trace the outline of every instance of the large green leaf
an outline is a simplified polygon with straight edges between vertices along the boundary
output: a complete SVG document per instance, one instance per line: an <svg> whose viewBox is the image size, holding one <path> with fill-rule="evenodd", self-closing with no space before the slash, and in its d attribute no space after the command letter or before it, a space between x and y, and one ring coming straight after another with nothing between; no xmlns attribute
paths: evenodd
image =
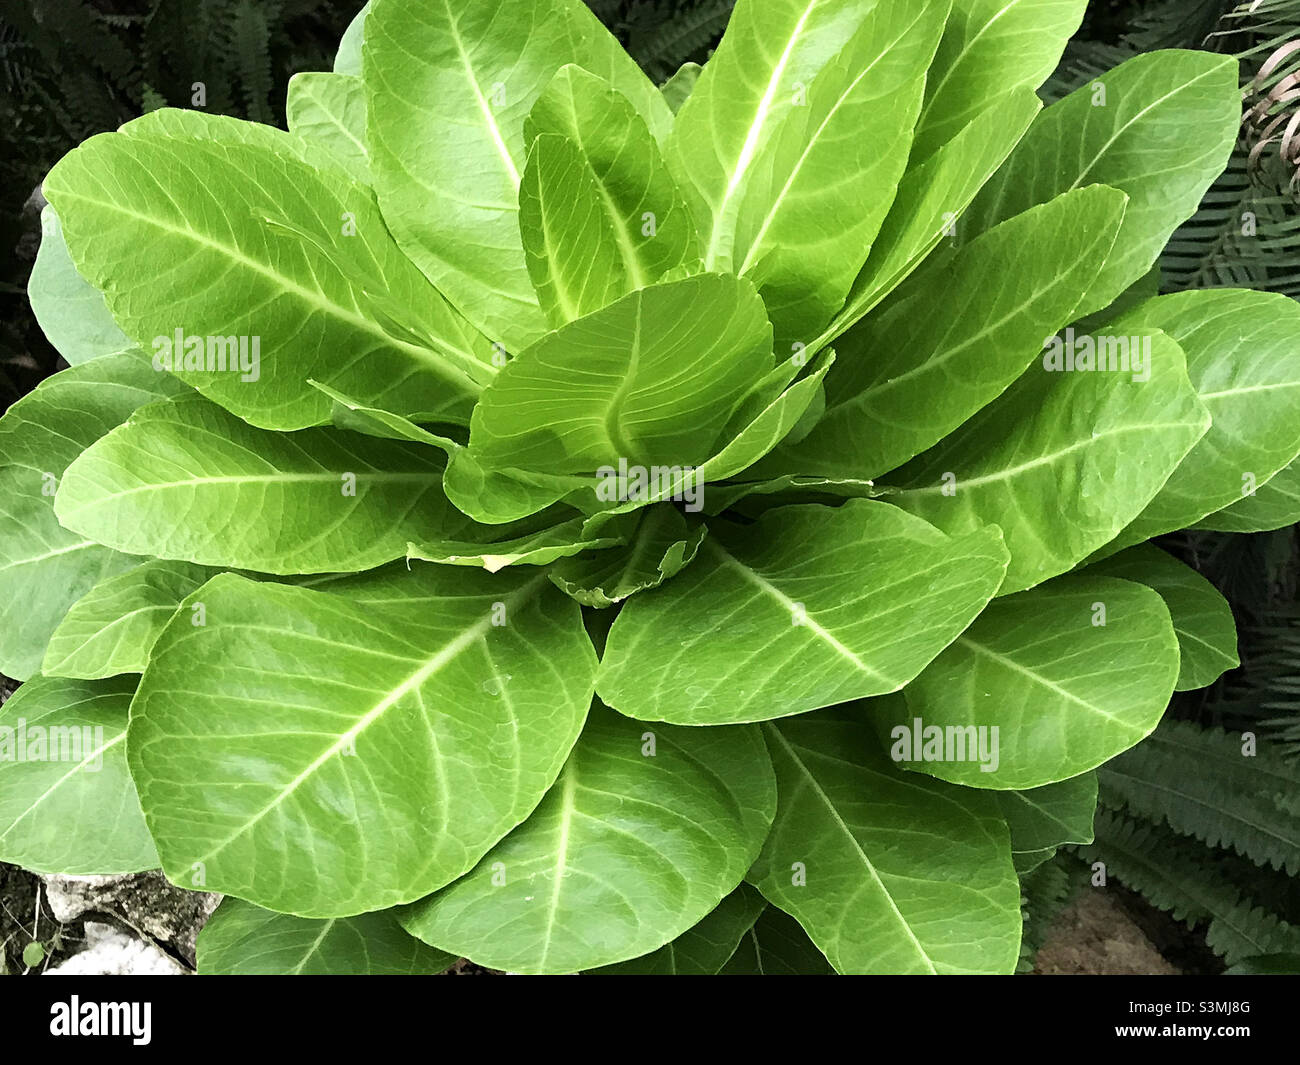
<svg viewBox="0 0 1300 1065"><path fill-rule="evenodd" d="M1181 663L1175 690L1182 691L1205 687L1239 664L1235 623L1230 605L1210 582L1193 569L1151 544L1141 544L1089 566L1085 572L1090 575L1111 576L1147 585L1160 594L1169 610L1179 645Z"/></svg>
<svg viewBox="0 0 1300 1065"><path fill-rule="evenodd" d="M923 163L911 165L900 182L896 200L878 235L868 259L851 288L845 306L809 350L817 351L863 318L925 258L947 234L955 235L957 221L987 179L998 169L1042 106L1032 89L1025 87L998 97L964 127L958 135Z"/></svg>
<svg viewBox="0 0 1300 1065"><path fill-rule="evenodd" d="M665 133L673 117L661 94L580 0L537 0L526 4L492 5L473 0L376 0L364 27L363 66L368 98L368 137L376 190L386 218L403 250L477 327L512 353L523 350L547 328L526 272L518 222L518 196L525 154L524 120L558 69L573 62L604 79L631 101L657 138Z"/></svg>
<svg viewBox="0 0 1300 1065"><path fill-rule="evenodd" d="M1257 488L1255 492L1195 523L1192 527L1227 532L1248 533L1272 531L1300 522L1300 461L1294 461Z"/></svg>
<svg viewBox="0 0 1300 1065"><path fill-rule="evenodd" d="M1042 587L996 600L961 636L905 689L905 699L872 703L873 717L894 758L914 769L956 783L997 790L1033 789L1082 774L1134 745L1154 729L1167 706L1179 669L1178 643L1162 597L1146 586L1109 577L1066 576Z"/></svg>
<svg viewBox="0 0 1300 1065"><path fill-rule="evenodd" d="M998 589L1007 559L997 528L987 528L956 540L884 503L853 499L837 509L815 506L780 508L746 528L714 525L694 564L663 587L634 596L615 620L600 668L598 690L607 704L632 717L695 725L759 721L900 689L967 627Z"/></svg>
<svg viewBox="0 0 1300 1065"><path fill-rule="evenodd" d="M362 72L361 52L365 29L365 21L372 5L367 1L357 13L347 27L339 43L333 66L334 73L346 75L360 76Z"/></svg>
<svg viewBox="0 0 1300 1065"><path fill-rule="evenodd" d="M128 710L135 678L95 682L36 677L23 685L0 709L0 859L36 872L82 875L138 872L156 867L159 861L146 827L127 766L125 748Z"/></svg>
<svg viewBox="0 0 1300 1065"><path fill-rule="evenodd" d="M817 75L853 37L872 7L857 0L739 0L720 44L676 118L668 144L668 162L687 197L701 235L704 265L707 270L727 270L733 267L737 222L744 194L760 164L764 148L794 108L806 104L806 94Z"/></svg>
<svg viewBox="0 0 1300 1065"><path fill-rule="evenodd" d="M771 328L758 295L747 281L721 275L704 275L642 289L551 334L510 362L486 391L474 413L470 444L472 453L487 464L535 469L554 474L590 474L604 464L617 468L620 459L631 465L674 467L699 464L716 452L727 422L757 380L772 368Z"/></svg>
<svg viewBox="0 0 1300 1065"><path fill-rule="evenodd" d="M1011 973L1017 962L1020 927L1020 889L1011 861L1008 831L990 797L899 772L878 750L858 714L851 710L826 712L762 725L777 773L778 810L762 854L747 877L775 905L794 915L839 973L846 974L959 973Z"/></svg>
<svg viewBox="0 0 1300 1065"><path fill-rule="evenodd" d="M753 927L755 922L766 907L766 902L758 892L747 884L741 884L698 924L657 950L639 958L590 970L588 975L716 975L735 953L742 939Z"/></svg>
<svg viewBox="0 0 1300 1065"><path fill-rule="evenodd" d="M541 566L588 551L597 551L618 546L625 542L615 529L588 529L586 520L580 517L505 540L494 540L486 543L451 540L424 540L408 545L406 558L447 565L479 566L490 572L497 572L511 565Z"/></svg>
<svg viewBox="0 0 1300 1065"><path fill-rule="evenodd" d="M558 774L581 729L590 701L595 658L575 604L551 587L543 574L519 580L456 568L424 567L409 573L400 567L330 583L321 591L254 583L232 575L216 576L186 602L200 612L182 607L159 639L131 710L129 763L166 873L180 883L202 869L207 886L282 912L321 917L344 916L412 901L466 873L493 844L529 814ZM318 875L302 876L300 862L308 862Z"/></svg>
<svg viewBox="0 0 1300 1065"><path fill-rule="evenodd" d="M605 241L611 243L624 292L655 282L669 271L699 258L698 238L688 211L649 128L625 96L608 83L575 65L564 66L535 104L525 124L525 137L531 146L544 134L563 135L581 155L589 170L583 173L595 183L597 214ZM529 236L526 220L521 220L526 244ZM521 210L527 216L528 204L521 197ZM558 185L554 190L561 199L566 190ZM572 200L577 190L567 189Z"/></svg>
<svg viewBox="0 0 1300 1065"><path fill-rule="evenodd" d="M73 259L91 283L104 292L118 325L161 364L246 420L269 429L294 429L325 422L331 403L306 382L312 377L398 413L427 412L463 419L492 370L488 343L467 327L395 245L368 189L339 170L315 166L266 144L299 139L266 128L251 140L200 140L140 132L98 135L63 158L45 182L45 192L59 211Z"/></svg>
<svg viewBox="0 0 1300 1065"><path fill-rule="evenodd" d="M94 679L144 671L153 645L182 601L214 575L214 570L189 563L154 559L102 581L72 606L49 640L42 666L44 676Z"/></svg>
<svg viewBox="0 0 1300 1065"><path fill-rule="evenodd" d="M197 968L202 975L431 975L443 972L457 960L452 956L431 948L404 932L392 911L362 914L355 917L315 920L270 911L228 896L200 931L197 942Z"/></svg>
<svg viewBox="0 0 1300 1065"><path fill-rule="evenodd" d="M1300 355L1296 351L1296 337L1300 332L1300 304L1280 294L1231 289L1175 293L1142 304L1109 329L1117 333L1162 329L1184 348L1190 379L1212 417L1212 426L1144 511L1107 547L1110 551L1188 526L1237 501L1254 485L1263 484L1292 462L1300 451L1300 418L1295 417L1300 394Z"/></svg>
<svg viewBox="0 0 1300 1065"><path fill-rule="evenodd" d="M998 396L1021 375L1042 349L1043 338L1071 322L1077 302L1108 253L1124 214L1125 195L1101 185L1073 192L1005 223L955 253L936 273L926 273L899 291L899 299L839 339L837 365L827 378L827 411L808 437L773 454L763 468L797 469L800 473L869 478L888 472L939 441Z"/></svg>
<svg viewBox="0 0 1300 1065"><path fill-rule="evenodd" d="M1206 52L1169 50L1139 55L1043 111L1000 172L991 179L965 218L978 231L1074 188L1096 183L1109 184L1129 194L1131 203L1113 251L1080 306L1080 316L1104 308L1148 272L1176 228L1194 214L1205 190L1223 171L1237 138L1240 116L1237 64L1233 58Z"/></svg>
<svg viewBox="0 0 1300 1065"><path fill-rule="evenodd" d="M1012 558L1001 594L1022 590L1066 571L1113 538L1151 501L1209 426L1209 415L1189 382L1181 349L1161 332L1133 339L1140 344L1151 338L1142 373L1117 373L1107 370L1052 372L1047 368L1050 352L999 398L939 444L889 476L887 482L901 488L890 500L955 536L996 521L1002 527Z"/></svg>
<svg viewBox="0 0 1300 1065"><path fill-rule="evenodd" d="M65 474L54 506L59 519L69 529L120 550L213 566L243 568L270 573L311 573L368 569L405 555L409 541L438 530L449 536L467 532L474 525L447 502L442 490L443 457L430 448L322 428L282 434L254 428L215 405L198 397L152 405L82 454Z"/></svg>
<svg viewBox="0 0 1300 1065"><path fill-rule="evenodd" d="M639 957L666 944L703 919L738 884L758 854L771 823L776 800L771 769L761 736L752 728L683 729L657 725L652 731L597 706L559 779L532 816L485 856L472 873L410 909L402 920L407 929L425 941L491 967L526 973L566 973Z"/></svg>
<svg viewBox="0 0 1300 1065"><path fill-rule="evenodd" d="M38 670L49 639L70 606L102 579L138 565L143 559L118 553L63 528L54 515L55 491L66 467L80 451L129 416L140 405L189 390L169 375L154 373L145 360L131 353L102 357L54 375L13 405L0 421L0 488L7 506L0 518L0 671L21 681Z"/></svg>
<svg viewBox="0 0 1300 1065"><path fill-rule="evenodd" d="M915 159L927 159L939 147L950 142L966 124L982 112L990 99L1018 88L1037 89L1056 67L1067 42L1081 24L1087 0L953 0L952 11L927 85L925 105L913 150Z"/></svg>
<svg viewBox="0 0 1300 1065"><path fill-rule="evenodd" d="M131 343L114 321L106 305L103 294L94 288L78 273L67 248L57 216L52 207L46 206L42 212L42 234L40 244L27 286L27 292L33 314L48 340L69 364L75 365L129 348Z"/></svg>
<svg viewBox="0 0 1300 1065"><path fill-rule="evenodd" d="M768 140L759 149L739 197L733 260L737 273L751 276L763 296L776 330L779 351L814 340L841 306L891 205L905 166L927 72L948 13L948 0L920 4L877 3L841 52L816 75L799 105L788 110Z"/></svg>
<svg viewBox="0 0 1300 1065"><path fill-rule="evenodd" d="M358 77L319 72L299 72L290 79L287 91L286 115L290 131L329 150L356 180L365 183L370 181L368 155L365 140L366 104L363 82Z"/></svg>

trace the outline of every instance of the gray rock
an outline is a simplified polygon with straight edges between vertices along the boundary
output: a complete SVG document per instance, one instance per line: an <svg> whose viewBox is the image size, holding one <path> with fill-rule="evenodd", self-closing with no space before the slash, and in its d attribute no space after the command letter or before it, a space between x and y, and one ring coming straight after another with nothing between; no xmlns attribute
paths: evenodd
<svg viewBox="0 0 1300 1065"><path fill-rule="evenodd" d="M153 944L131 936L111 925L89 921L85 925L85 948L60 964L47 970L44 975L186 975L188 970Z"/></svg>
<svg viewBox="0 0 1300 1065"><path fill-rule="evenodd" d="M84 916L114 917L119 923L161 944L193 966L195 961L195 944L198 933L221 899L219 894L185 890L172 885L159 871L119 876L43 876L48 904L59 922L67 924Z"/></svg>

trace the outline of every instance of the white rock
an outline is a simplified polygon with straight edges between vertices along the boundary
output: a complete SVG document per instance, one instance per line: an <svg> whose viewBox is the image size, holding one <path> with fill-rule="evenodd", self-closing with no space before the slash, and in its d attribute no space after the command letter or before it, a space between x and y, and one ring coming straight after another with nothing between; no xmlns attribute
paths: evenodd
<svg viewBox="0 0 1300 1065"><path fill-rule="evenodd" d="M95 922L86 922L84 926L86 940L85 949L58 965L46 970L45 975L186 975L187 969L152 945L128 935L112 926Z"/></svg>

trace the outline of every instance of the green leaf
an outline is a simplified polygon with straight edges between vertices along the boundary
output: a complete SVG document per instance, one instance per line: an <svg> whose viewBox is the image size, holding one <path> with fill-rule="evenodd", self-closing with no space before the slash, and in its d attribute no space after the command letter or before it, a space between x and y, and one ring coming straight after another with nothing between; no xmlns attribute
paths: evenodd
<svg viewBox="0 0 1300 1065"><path fill-rule="evenodd" d="M404 931L392 911L362 914L355 917L315 920L265 910L236 898L227 896L199 933L197 944L198 969L202 975L333 975L356 976L381 975L432 975L441 973L456 961L454 957L426 946Z"/></svg>
<svg viewBox="0 0 1300 1065"><path fill-rule="evenodd" d="M62 527L54 515L55 492L66 467L80 451L129 416L139 405L187 390L171 376L152 372L146 361L130 353L103 357L55 374L13 405L0 421L0 489L7 503L0 517L0 671L22 681L38 670L48 642L69 607L103 578L123 572L144 560L113 551Z"/></svg>
<svg viewBox="0 0 1300 1065"><path fill-rule="evenodd" d="M720 971L719 975L834 975L834 971L825 957L812 942L796 920L777 908L769 906L762 913L755 924L743 937L736 951Z"/></svg>
<svg viewBox="0 0 1300 1065"><path fill-rule="evenodd" d="M1087 0L956 0L927 84L925 107L919 123L912 156L919 160L928 159L937 148L950 142L966 124L981 114L991 98L1018 88L1037 89L1057 66L1066 44L1081 24Z"/></svg>
<svg viewBox="0 0 1300 1065"><path fill-rule="evenodd" d="M1149 587L1109 577L1066 576L1040 588L996 600L961 636L905 689L905 701L873 703L876 724L893 757L917 770L958 784L997 790L1032 789L1078 776L1133 746L1156 727L1172 694L1179 667L1177 640L1163 599Z"/></svg>
<svg viewBox="0 0 1300 1065"><path fill-rule="evenodd" d="M661 87L661 91L674 114L678 113L693 91L703 70L702 65L694 62L686 62Z"/></svg>
<svg viewBox="0 0 1300 1065"><path fill-rule="evenodd" d="M525 138L531 146L544 134L563 135L581 153L595 182L601 216L626 276L626 292L659 281L670 271L699 259L698 237L685 204L646 122L638 115L627 98L609 84L575 65L562 68L535 104L525 123Z"/></svg>
<svg viewBox="0 0 1300 1065"><path fill-rule="evenodd" d="M747 281L720 275L704 275L642 289L545 337L507 365L483 395L472 420L470 451L484 463L562 474L590 474L601 465L617 466L621 458L631 465L674 467L697 465L714 454L728 420L747 395L752 383L772 368L771 331L761 300Z"/></svg>
<svg viewBox="0 0 1300 1065"><path fill-rule="evenodd" d="M457 566L479 566L492 574L513 565L540 566L587 551L616 547L625 542L622 537L585 531L586 521L581 517L511 539L487 543L452 540L429 540L408 544L406 555L408 559Z"/></svg>
<svg viewBox="0 0 1300 1065"><path fill-rule="evenodd" d="M204 625L184 605L159 639L131 710L129 758L147 820L168 877L183 884L200 868L209 888L299 916L346 916L412 901L457 878L531 811L555 779L582 727L590 700L596 660L574 604L551 587L543 574L523 581L461 569L427 566L411 573L398 569L330 583L327 592L254 583L227 573L207 582L185 605L202 604ZM291 855L303 856L321 875L294 874Z"/></svg>
<svg viewBox="0 0 1300 1065"><path fill-rule="evenodd" d="M679 511L667 504L657 504L642 511L636 530L627 546L612 550L587 552L563 559L549 570L549 577L559 588L586 607L606 608L626 599L637 592L656 587L677 574L693 561L708 530L703 524L691 527Z"/></svg>
<svg viewBox="0 0 1300 1065"><path fill-rule="evenodd" d="M1181 349L1161 332L1134 338L1144 349L1144 373L1050 372L1051 350L1002 396L940 443L885 479L900 490L890 500L954 536L996 521L1002 527L1012 559L1000 595L1023 590L1068 570L1114 537L1151 501L1209 426L1209 416L1189 382Z"/></svg>
<svg viewBox="0 0 1300 1065"><path fill-rule="evenodd" d="M761 895L747 884L743 884L723 899L716 909L695 926L654 952L632 960L590 970L588 975L716 975L736 952L741 941L750 931L767 905Z"/></svg>
<svg viewBox="0 0 1300 1065"><path fill-rule="evenodd" d="M1300 462L1294 461L1258 487L1253 495L1249 495L1195 523L1192 528L1241 533L1273 531L1300 522Z"/></svg>
<svg viewBox="0 0 1300 1065"><path fill-rule="evenodd" d="M368 569L405 556L409 541L438 529L448 536L468 532L474 524L450 506L442 492L442 457L429 448L323 428L280 434L251 427L215 405L197 397L149 406L81 455L65 473L54 507L63 526L117 549L211 566L241 568L270 573L314 573Z"/></svg>
<svg viewBox="0 0 1300 1065"><path fill-rule="evenodd" d="M779 352L814 339L840 309L888 211L907 162L913 127L919 114L926 72L942 33L949 6L944 0L916 5L876 4L843 50L821 69L759 150L739 198L733 257L737 274L750 276L763 296L776 330ZM842 210L845 203L859 205L849 213Z"/></svg>
<svg viewBox="0 0 1300 1065"><path fill-rule="evenodd" d="M127 767L125 745L128 709L135 685L133 677L94 682L37 677L27 682L0 707L0 860L40 873L81 875L131 873L155 868L158 862Z"/></svg>
<svg viewBox="0 0 1300 1065"><path fill-rule="evenodd" d="M1300 307L1289 296L1231 289L1177 293L1145 303L1110 328L1115 332L1163 329L1184 348L1190 380L1213 418L1210 429L1143 512L1108 546L1109 551L1186 527L1242 499L1251 486L1264 483L1291 463L1300 451L1300 420L1294 415L1300 395L1300 359L1295 356L1295 338L1300 329Z"/></svg>
<svg viewBox="0 0 1300 1065"><path fill-rule="evenodd" d="M340 41L333 66L334 72L343 75L361 76L362 71L361 53L365 27L365 21L373 4L367 1L357 13L347 27Z"/></svg>
<svg viewBox="0 0 1300 1065"><path fill-rule="evenodd" d="M996 527L953 540L885 503L853 499L837 509L816 506L780 508L744 528L714 525L695 563L663 588L639 594L626 604L613 625L598 677L598 690L607 704L632 717L691 725L754 722L900 689L971 623L998 589L1007 559Z"/></svg>
<svg viewBox="0 0 1300 1065"><path fill-rule="evenodd" d="M290 79L287 91L286 115L290 131L329 150L357 181L368 184L370 180L368 157L365 141L366 103L363 83L359 77L317 72L299 72Z"/></svg>
<svg viewBox="0 0 1300 1065"><path fill-rule="evenodd" d="M1073 192L1011 220L958 250L938 270L919 275L884 309L839 339L837 368L827 377L827 411L808 437L775 453L767 462L805 473L869 478L888 472L938 442L1006 390L1042 350L1043 338L1069 323L1079 298L1106 257L1123 218L1126 200L1123 194L1101 185Z"/></svg>
<svg viewBox="0 0 1300 1065"><path fill-rule="evenodd" d="M102 581L74 603L50 639L41 669L45 676L90 679L98 679L129 673L141 673L147 665L152 647L181 602L214 575L214 570L184 562L153 560Z"/></svg>
<svg viewBox="0 0 1300 1065"><path fill-rule="evenodd" d="M339 170L318 167L263 143L271 132L248 142L184 139L150 133L108 134L93 138L69 154L51 172L44 189L59 213L74 261L90 282L105 293L115 319L157 362L241 417L263 428L296 429L327 421L331 403L306 381L318 379L375 405L463 419L492 370L488 344L465 325L394 244L368 190Z"/></svg>
<svg viewBox="0 0 1300 1065"><path fill-rule="evenodd" d="M759 851L772 819L776 798L767 754L756 728L682 729L659 725L651 732L596 705L559 780L529 819L488 853L472 873L410 909L402 919L406 928L425 941L490 967L524 973L567 973L640 957L682 934L709 914L739 883Z"/></svg>
<svg viewBox="0 0 1300 1065"><path fill-rule="evenodd" d="M764 724L763 729L777 774L778 806L771 833L748 878L771 903L794 915L840 974L967 973L1011 973L1016 966L1020 933L1020 887L1011 862L1007 831L991 798L900 772L879 752L854 711L841 711Z"/></svg>
<svg viewBox="0 0 1300 1065"><path fill-rule="evenodd" d="M1024 88L1003 95L968 123L957 136L922 164L910 165L900 183L898 193L867 260L851 288L845 306L818 340L809 346L814 353L862 319L936 248L946 233L955 234L957 221L990 176L998 169L1042 106L1032 89Z"/></svg>
<svg viewBox="0 0 1300 1065"><path fill-rule="evenodd" d="M705 270L727 271L733 267L737 221L743 197L762 159L762 150L799 102L821 69L833 60L866 19L868 10L855 0L738 0L722 40L676 118L667 147L668 162L691 207L702 241Z"/></svg>
<svg viewBox="0 0 1300 1065"><path fill-rule="evenodd" d="M1093 821L1097 805L1098 785L1096 773L1088 772L1075 777L1040 787L1022 791L1000 791L995 794L999 811L1009 827L1013 852L1022 853L1053 849L1066 843L1087 844L1093 841Z"/></svg>
<svg viewBox="0 0 1300 1065"><path fill-rule="evenodd" d="M109 312L102 293L90 285L77 271L64 240L58 217L48 204L41 213L42 237L28 283L27 292L33 314L49 342L70 365L77 365L102 356L122 351L130 346L130 341L117 325Z"/></svg>
<svg viewBox="0 0 1300 1065"><path fill-rule="evenodd" d="M1151 544L1142 544L1089 566L1086 574L1115 577L1147 585L1160 594L1170 612L1179 644L1181 663L1175 690L1184 691L1208 686L1221 675L1239 664L1235 623L1230 605L1212 584L1193 569Z"/></svg>
<svg viewBox="0 0 1300 1065"><path fill-rule="evenodd" d="M41 943L34 941L29 943L23 948L22 955L23 964L29 968L33 968L41 964L47 955L44 947Z"/></svg>
<svg viewBox="0 0 1300 1065"><path fill-rule="evenodd" d="M606 208L595 174L579 147L567 137L543 133L531 142L519 192L519 218L528 270L541 307L556 328L595 312L641 285L630 284L624 252L629 233L620 233Z"/></svg>
<svg viewBox="0 0 1300 1065"><path fill-rule="evenodd" d="M368 135L375 186L386 219L404 251L472 323L511 352L519 352L545 333L546 325L527 275L518 224L518 197L525 153L524 120L557 71L572 62L603 78L631 101L657 138L665 134L673 116L661 94L580 0L547 0L501 8L471 0L379 0L366 23L362 62L369 104Z"/></svg>
<svg viewBox="0 0 1300 1065"><path fill-rule="evenodd" d="M1114 249L1081 304L1079 316L1104 308L1151 269L1174 230L1194 214L1206 189L1223 171L1238 135L1240 104L1236 59L1206 52L1167 50L1137 56L1044 110L998 174L992 178L965 217L976 232L1072 189L1100 182L1127 192L1131 202Z"/></svg>

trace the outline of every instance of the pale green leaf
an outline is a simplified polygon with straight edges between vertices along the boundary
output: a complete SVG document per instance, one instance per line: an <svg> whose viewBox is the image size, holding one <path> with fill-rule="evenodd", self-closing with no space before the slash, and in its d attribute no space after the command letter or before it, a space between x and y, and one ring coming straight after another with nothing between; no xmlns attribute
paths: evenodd
<svg viewBox="0 0 1300 1065"><path fill-rule="evenodd" d="M151 560L128 571L103 580L72 606L49 640L41 670L45 676L91 679L143 672L154 643L182 601L214 575L214 570L184 562Z"/></svg>
<svg viewBox="0 0 1300 1065"><path fill-rule="evenodd" d="M996 793L998 808L1009 828L1013 852L1025 854L1054 849L1063 844L1089 844L1094 838L1093 823L1098 797L1098 784L1095 772L1087 772L1076 777L1024 791L1000 791Z"/></svg>
<svg viewBox="0 0 1300 1065"><path fill-rule="evenodd" d="M739 883L758 854L771 823L776 799L768 755L755 728L687 729L661 725L650 731L597 705L560 778L528 820L490 851L472 873L408 910L401 920L407 929L429 943L490 967L524 973L567 973L640 957L682 934L709 914Z"/></svg>
<svg viewBox="0 0 1300 1065"><path fill-rule="evenodd" d="M609 705L632 717L692 725L754 722L900 689L971 623L999 588L1007 558L996 527L955 540L885 503L854 499L837 508L814 506L780 508L746 528L714 524L695 562L667 585L631 598L614 623L599 672L598 691Z"/></svg>
<svg viewBox="0 0 1300 1065"><path fill-rule="evenodd" d="M455 957L428 947L404 931L391 910L351 917L314 920L269 911L228 896L200 931L197 942L197 965L201 975L338 975L345 976L430 975L441 973L456 961Z"/></svg>
<svg viewBox="0 0 1300 1065"><path fill-rule="evenodd" d="M996 600L961 636L905 689L905 707L895 700L871 705L877 726L891 747L891 756L914 770L973 787L1002 790L1035 788L1080 775L1133 746L1155 729L1167 705L1179 670L1178 643L1162 597L1146 586L1109 577L1066 576L1042 587Z"/></svg>
<svg viewBox="0 0 1300 1065"><path fill-rule="evenodd" d="M747 877L770 902L793 915L840 974L1011 973L1016 966L1020 934L1020 888L1011 860L1007 829L990 797L898 771L878 750L858 714L851 710L821 713L762 725L777 773L778 812L762 854Z"/></svg>
<svg viewBox="0 0 1300 1065"><path fill-rule="evenodd" d="M158 862L127 767L125 747L128 709L135 686L133 677L94 682L37 677L27 682L0 707L0 860L37 872L80 875L131 873L155 868Z"/></svg>
<svg viewBox="0 0 1300 1065"><path fill-rule="evenodd" d="M1043 111L998 174L991 179L964 219L977 232L1071 189L1102 182L1126 192L1131 202L1114 249L1080 306L1080 316L1105 308L1152 267L1173 231L1194 213L1210 183L1223 172L1237 138L1241 112L1236 59L1206 52L1167 50L1137 56Z"/></svg>
<svg viewBox="0 0 1300 1065"><path fill-rule="evenodd" d="M314 573L367 569L405 556L408 542L437 530L450 537L475 526L447 502L442 490L443 457L430 448L323 428L281 434L251 427L215 405L198 397L151 405L82 454L64 475L54 507L63 526L119 550L219 567L243 568L269 573Z"/></svg>
<svg viewBox="0 0 1300 1065"><path fill-rule="evenodd" d="M1192 527L1226 532L1249 533L1277 530L1300 522L1300 462L1294 461L1258 487L1253 495L1249 495L1195 523Z"/></svg>
<svg viewBox="0 0 1300 1065"><path fill-rule="evenodd" d="M1142 373L1104 370L1056 372L1047 369L1050 352L999 398L938 445L889 476L886 481L900 488L890 501L954 535L995 522L1002 527L1012 559L1001 595L1022 590L1069 570L1102 545L1110 542L1154 497L1209 426L1209 416L1189 382L1181 349L1161 332L1135 338L1141 344L1151 339Z"/></svg>
<svg viewBox="0 0 1300 1065"><path fill-rule="evenodd" d="M1169 610L1179 645L1181 661L1176 690L1182 691L1205 687L1238 664L1236 627L1230 605L1213 585L1196 571L1148 542L1090 565L1085 572L1090 575L1111 576L1147 585L1160 594Z"/></svg>
<svg viewBox="0 0 1300 1065"><path fill-rule="evenodd" d="M299 72L290 79L287 90L286 115L290 131L330 151L356 180L366 184L370 181L368 157L365 141L366 103L363 83L359 77L319 72Z"/></svg>
<svg viewBox="0 0 1300 1065"><path fill-rule="evenodd" d="M654 952L632 960L590 970L588 975L715 975L736 952L739 945L766 907L766 902L758 892L747 884L741 884L698 924Z"/></svg>
<svg viewBox="0 0 1300 1065"><path fill-rule="evenodd" d="M776 330L778 352L815 339L842 306L891 205L905 166L929 66L949 9L945 0L920 4L876 4L843 50L821 69L795 107L789 109L757 153L738 199L733 260L737 274L751 276L763 297Z"/></svg>
<svg viewBox="0 0 1300 1065"><path fill-rule="evenodd" d="M90 285L77 271L68 251L57 216L48 204L41 214L41 241L27 286L27 292L33 314L49 342L69 364L75 365L128 348L132 344L114 321L106 305L103 294Z"/></svg>
<svg viewBox="0 0 1300 1065"><path fill-rule="evenodd" d="M983 110L989 100L1018 88L1037 89L1057 66L1066 44L1080 26L1087 5L1086 0L953 0L952 11L927 85L925 105L913 150L914 159L927 160L935 150L948 143Z"/></svg>
<svg viewBox="0 0 1300 1065"><path fill-rule="evenodd" d="M59 210L72 257L89 281L105 292L110 309L123 330L163 366L248 421L267 428L295 429L327 421L331 403L306 382L313 377L370 403L403 413L435 411L450 419L465 419L476 394L493 373L487 342L473 333L403 255L391 238L369 190L339 170L316 167L260 141L182 139L149 132L96 136L63 158L46 181L46 194ZM400 318L401 331L385 323Z"/></svg>
<svg viewBox="0 0 1300 1065"><path fill-rule="evenodd" d="M403 250L473 324L515 354L543 335L546 325L528 278L518 225L518 197L526 147L523 121L558 69L573 62L607 81L631 101L657 138L665 134L673 117L661 94L581 0L546 0L502 6L471 0L380 0L365 23L363 64L369 108L368 139L375 185L384 214Z"/></svg>
<svg viewBox="0 0 1300 1065"><path fill-rule="evenodd" d="M208 887L279 911L319 917L346 916L416 900L460 876L533 809L557 776L581 729L590 702L595 659L577 608L540 574L523 581L457 568L429 566L409 573L400 567L330 583L321 591L254 583L232 575L217 576L188 600L203 605L205 624L196 625L184 605L159 639L132 708L129 758L147 820L169 877L182 884L202 868ZM298 873L297 861L309 862L316 875Z"/></svg>

